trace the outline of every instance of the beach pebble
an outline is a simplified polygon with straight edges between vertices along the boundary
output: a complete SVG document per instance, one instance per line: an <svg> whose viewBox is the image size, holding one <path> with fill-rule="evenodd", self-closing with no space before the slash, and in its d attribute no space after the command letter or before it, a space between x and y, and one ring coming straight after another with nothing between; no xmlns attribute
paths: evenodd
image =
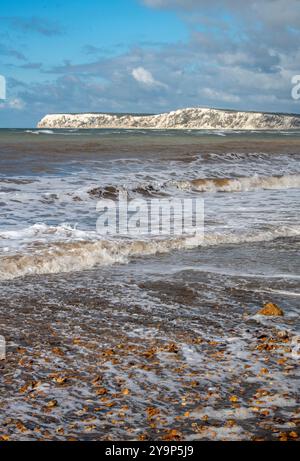
<svg viewBox="0 0 300 461"><path fill-rule="evenodd" d="M263 308L259 311L257 313L258 315L271 316L284 316L284 313L277 305L270 302L271 303L265 303Z"/></svg>

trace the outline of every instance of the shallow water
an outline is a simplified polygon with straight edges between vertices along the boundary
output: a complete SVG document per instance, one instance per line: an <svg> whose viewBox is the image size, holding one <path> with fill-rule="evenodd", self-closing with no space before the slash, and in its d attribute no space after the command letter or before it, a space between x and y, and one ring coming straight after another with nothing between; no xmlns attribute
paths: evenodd
<svg viewBox="0 0 300 461"><path fill-rule="evenodd" d="M299 432L299 372L298 337L299 333L300 153L300 132L154 132L101 130L90 131L0 130L0 334L7 339L7 360L2 363L0 429L14 439L105 439L168 438L171 430L176 430L178 439L278 439L284 433ZM131 199L170 198L204 198L205 212L205 235L198 238L144 235L136 237L113 235L105 237L96 233L97 203L102 198L117 200L119 189ZM265 302L277 303L286 312L284 317L271 319L255 315ZM52 409L46 405L54 399L56 403ZM57 376L67 379L57 383Z"/></svg>

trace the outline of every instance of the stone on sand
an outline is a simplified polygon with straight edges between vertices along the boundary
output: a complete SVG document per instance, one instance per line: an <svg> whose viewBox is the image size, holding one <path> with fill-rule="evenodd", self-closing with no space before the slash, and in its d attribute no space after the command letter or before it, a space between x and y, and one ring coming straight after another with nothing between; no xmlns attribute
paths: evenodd
<svg viewBox="0 0 300 461"><path fill-rule="evenodd" d="M271 303L265 303L263 308L259 311L258 310L257 314L267 316L284 316L284 312L275 304L270 302Z"/></svg>

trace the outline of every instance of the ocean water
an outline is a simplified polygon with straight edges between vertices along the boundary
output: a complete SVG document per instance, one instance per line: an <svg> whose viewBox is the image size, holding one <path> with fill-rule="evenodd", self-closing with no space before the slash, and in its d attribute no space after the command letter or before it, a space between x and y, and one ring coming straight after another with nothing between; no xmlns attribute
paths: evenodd
<svg viewBox="0 0 300 461"><path fill-rule="evenodd" d="M7 393L1 402L0 427L9 417L23 422L27 428L18 435L11 429L11 438L34 439L43 436L35 430L38 426L52 438L78 437L83 439L120 438L126 439L167 437L168 431L175 428L182 439L276 439L281 432L294 431L298 428L299 371L298 367L300 248L300 131L267 132L100 130L0 130L0 334L7 339L7 359L1 379ZM98 235L96 228L98 199L117 200L120 191L131 199L171 198L204 200L205 214L204 237ZM256 314L266 301L276 303L286 312L284 317L269 319ZM37 396L30 400L17 389L29 381L39 383L30 391ZM92 383L100 373L105 391L100 402ZM58 387L53 380L54 373L69 375L66 384ZM57 404L50 417L44 407L51 397ZM156 407L161 418L151 425L151 407ZM19 351L24 349L25 356L34 364L20 363Z"/></svg>

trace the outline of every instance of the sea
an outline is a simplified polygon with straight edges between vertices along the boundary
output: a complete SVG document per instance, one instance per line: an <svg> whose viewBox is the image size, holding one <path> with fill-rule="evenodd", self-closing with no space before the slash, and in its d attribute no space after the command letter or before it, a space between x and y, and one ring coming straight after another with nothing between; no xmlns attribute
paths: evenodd
<svg viewBox="0 0 300 461"><path fill-rule="evenodd" d="M13 440L291 440L300 436L299 384L300 331L300 131L142 130L11 129L0 131L0 335L5 346L6 358L0 362L0 434ZM120 196L135 204L163 200L167 202L188 200L204 204L203 232L198 235L151 232L119 233L118 228L105 234L97 226L102 206L119 202ZM272 318L258 313L266 303L276 304L285 315Z"/></svg>

